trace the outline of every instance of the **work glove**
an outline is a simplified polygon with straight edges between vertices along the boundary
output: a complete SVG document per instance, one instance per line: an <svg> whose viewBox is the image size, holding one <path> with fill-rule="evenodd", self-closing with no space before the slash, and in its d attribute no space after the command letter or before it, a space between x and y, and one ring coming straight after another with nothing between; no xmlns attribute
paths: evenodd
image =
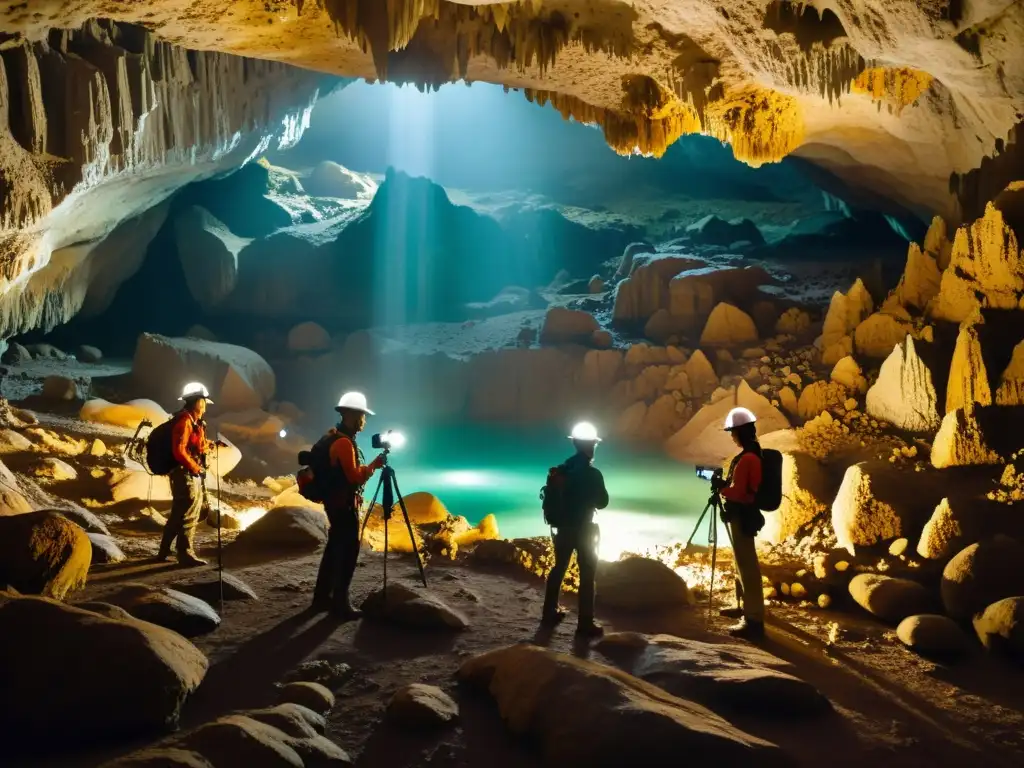
<svg viewBox="0 0 1024 768"><path fill-rule="evenodd" d="M372 461L371 466L375 471L379 469L385 465L386 461L386 457L384 453L381 453Z"/></svg>

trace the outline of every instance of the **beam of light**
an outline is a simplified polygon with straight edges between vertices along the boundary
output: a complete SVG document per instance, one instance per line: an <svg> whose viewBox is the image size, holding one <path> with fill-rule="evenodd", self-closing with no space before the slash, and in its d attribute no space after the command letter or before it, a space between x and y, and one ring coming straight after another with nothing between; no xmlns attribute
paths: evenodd
<svg viewBox="0 0 1024 768"><path fill-rule="evenodd" d="M387 442L391 449L402 449L407 443L406 437L403 433L394 431L388 431L386 438Z"/></svg>
<svg viewBox="0 0 1024 768"><path fill-rule="evenodd" d="M265 515L269 511L261 507L251 507L246 509L232 512L231 515L238 521L240 530L245 530Z"/></svg>
<svg viewBox="0 0 1024 768"><path fill-rule="evenodd" d="M489 473L475 470L454 470L440 473L438 480L442 487L447 486L452 486L465 488L494 486L494 480Z"/></svg>

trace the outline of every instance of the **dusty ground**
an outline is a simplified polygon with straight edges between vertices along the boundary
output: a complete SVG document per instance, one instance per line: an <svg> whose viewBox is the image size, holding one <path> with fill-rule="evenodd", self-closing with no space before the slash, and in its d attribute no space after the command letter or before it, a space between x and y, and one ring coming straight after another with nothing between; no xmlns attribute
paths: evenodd
<svg viewBox="0 0 1024 768"><path fill-rule="evenodd" d="M305 614L318 560L316 555L260 564L232 571L258 592L258 603L227 602L221 628L195 642L211 659L211 672L185 711L183 727L195 726L233 709L257 707L274 701L274 684L305 659L322 659L351 665L351 674L337 691L339 702L329 718L328 736L351 752L358 766L526 766L539 764L538 754L506 733L491 701L456 687L452 676L464 657L498 646L522 641L541 643L561 651L589 655L589 647L575 644L570 621L549 637L538 633L536 620L541 604L539 585L505 574L454 566L429 568L430 590L470 616L471 628L458 635L426 633L365 622L342 624L326 616ZM888 766L1014 766L1024 762L1024 674L981 656L947 669L911 655L876 625L840 616L846 638L831 646L826 644L827 624L838 617L831 613L810 614L780 608L773 613L765 648L796 665L800 675L820 688L835 704L836 714L811 721L791 721L780 711L753 718L731 718L742 728L783 745L804 765L861 766L870 760ZM450 691L461 704L461 725L433 736L410 734L382 723L383 710L392 692L405 683L427 681ZM723 640L718 619L705 631L706 610L701 607L660 615L632 616L603 614L608 628L673 634L715 642ZM185 575L178 567L133 563L99 569L79 600L96 599L126 580L167 583ZM90 767L139 745L124 744L117 748L11 763L15 765ZM381 582L381 555L365 553L355 579L354 594L362 597ZM411 561L392 559L391 576L412 584L416 573Z"/></svg>

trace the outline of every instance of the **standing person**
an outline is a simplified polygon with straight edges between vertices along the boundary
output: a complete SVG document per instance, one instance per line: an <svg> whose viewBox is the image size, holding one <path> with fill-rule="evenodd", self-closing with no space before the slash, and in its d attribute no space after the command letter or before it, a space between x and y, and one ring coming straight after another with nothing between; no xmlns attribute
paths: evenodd
<svg viewBox="0 0 1024 768"><path fill-rule="evenodd" d="M176 541L177 560L180 564L191 567L205 565L206 561L197 556L193 547L194 532L205 502L203 488L207 456L214 446L207 438L204 417L208 403L212 403L205 385L193 382L185 386L179 400L183 400L183 407L175 414L171 435L171 452L177 464L168 475L172 496L172 509L165 526L157 558L161 562L170 556L172 543Z"/></svg>
<svg viewBox="0 0 1024 768"><path fill-rule="evenodd" d="M314 610L327 610L345 620L357 618L362 614L351 605L349 592L359 553L359 511L362 504L362 490L374 472L384 465L384 454L379 455L368 465L364 465L362 452L357 444L356 435L365 427L367 415L375 415L368 407L365 395L357 391L343 394L335 410L342 416L340 422L321 440L320 445L329 443L330 478L328 491L324 504L330 525L328 539L319 568L312 606Z"/></svg>
<svg viewBox="0 0 1024 768"><path fill-rule="evenodd" d="M757 438L754 413L745 408L739 407L731 410L726 418L724 427L741 451L732 461L721 493L724 503L721 518L728 525L738 574L736 585L737 607L722 610L722 615L741 619L727 630L733 636L754 640L762 638L764 634L764 603L761 574L754 539L766 522L756 502L756 495L762 481L762 467L761 448Z"/></svg>
<svg viewBox="0 0 1024 768"><path fill-rule="evenodd" d="M580 578L577 636L596 637L603 635L603 629L594 619L595 585L598 556L599 528L593 521L595 511L607 507L609 500L602 473L593 464L595 449L601 441L593 424L583 422L575 426L570 437L577 452L553 471L561 472L564 482L560 494L559 510L556 520L552 520L555 563L548 577L542 616L542 625L553 628L564 619L566 614L558 606L562 582L573 553L576 552Z"/></svg>

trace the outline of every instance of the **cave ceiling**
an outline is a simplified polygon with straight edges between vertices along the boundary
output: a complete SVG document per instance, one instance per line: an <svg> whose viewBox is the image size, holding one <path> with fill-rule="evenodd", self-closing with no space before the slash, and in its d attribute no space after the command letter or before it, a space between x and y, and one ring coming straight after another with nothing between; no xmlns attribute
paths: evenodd
<svg viewBox="0 0 1024 768"><path fill-rule="evenodd" d="M7 33L43 40L53 28L75 27L94 17L141 24L162 40L187 48L275 60L327 73L429 86L458 79L496 83L525 90L530 99L555 106L564 115L599 124L614 150L659 155L682 134L701 132L728 142L739 159L755 165L794 154L815 162L857 188L894 200L924 215L936 212L955 218L956 200L950 178L978 167L986 156L994 155L1024 113L1024 2L1007 0L823 0L806 4L774 0L525 0L515 3L468 3L443 0L66 0L0 1L0 22Z"/></svg>

